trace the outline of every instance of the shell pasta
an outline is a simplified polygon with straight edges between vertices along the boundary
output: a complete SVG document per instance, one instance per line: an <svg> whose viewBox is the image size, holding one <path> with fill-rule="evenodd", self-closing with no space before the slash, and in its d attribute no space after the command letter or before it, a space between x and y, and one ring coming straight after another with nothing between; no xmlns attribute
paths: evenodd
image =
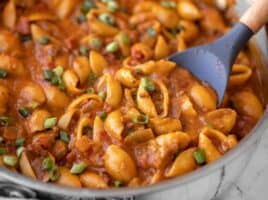
<svg viewBox="0 0 268 200"><path fill-rule="evenodd" d="M183 68L165 59L170 54L183 51L188 48L215 40L229 30L230 26L234 20L229 11L233 5L228 0L224 7L219 7L212 1L186 0L108 0L17 0L0 1L0 90L0 165L19 172L34 179L66 186L104 189L112 187L135 187L154 184L164 180L183 175L219 159L234 147L255 125L264 112L264 104L261 93L257 93L254 75L257 69L249 49L245 48L240 54L233 67L228 88L221 106L217 108L217 96L213 89L208 85L199 81Z"/></svg>

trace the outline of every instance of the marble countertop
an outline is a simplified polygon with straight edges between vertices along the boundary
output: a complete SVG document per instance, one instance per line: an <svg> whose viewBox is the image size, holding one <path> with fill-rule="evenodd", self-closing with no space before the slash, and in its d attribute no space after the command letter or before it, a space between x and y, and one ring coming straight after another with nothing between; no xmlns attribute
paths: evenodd
<svg viewBox="0 0 268 200"><path fill-rule="evenodd" d="M252 158L252 159L243 173L237 182L233 184L229 192L222 195L218 200L267 200L268 192L267 183L268 185L268 133L263 135L262 139L258 148Z"/></svg>

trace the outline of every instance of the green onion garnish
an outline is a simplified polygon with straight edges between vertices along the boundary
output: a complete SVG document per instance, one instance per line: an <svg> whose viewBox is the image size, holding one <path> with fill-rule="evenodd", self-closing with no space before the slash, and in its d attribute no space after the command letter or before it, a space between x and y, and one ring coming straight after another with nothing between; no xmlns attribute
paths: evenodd
<svg viewBox="0 0 268 200"><path fill-rule="evenodd" d="M105 50L110 53L114 53L118 51L119 50L119 46L117 42L115 41L114 41L110 43L106 46Z"/></svg>
<svg viewBox="0 0 268 200"><path fill-rule="evenodd" d="M41 45L45 45L49 44L50 40L48 36L44 36L38 39L38 43Z"/></svg>
<svg viewBox="0 0 268 200"><path fill-rule="evenodd" d="M113 17L113 16L108 13L101 13L103 14L99 15L99 20L104 23L111 25L115 25L115 21Z"/></svg>
<svg viewBox="0 0 268 200"><path fill-rule="evenodd" d="M19 113L22 117L27 118L31 113L30 109L26 107L23 107L19 109Z"/></svg>
<svg viewBox="0 0 268 200"><path fill-rule="evenodd" d="M99 115L100 118L104 121L107 117L107 113L105 112L101 112Z"/></svg>
<svg viewBox="0 0 268 200"><path fill-rule="evenodd" d="M2 147L0 149L0 155L8 154L7 153L7 149Z"/></svg>
<svg viewBox="0 0 268 200"><path fill-rule="evenodd" d="M79 174L83 173L86 168L87 168L87 164L83 162L79 163L77 163L73 164L73 165L70 171L72 174Z"/></svg>
<svg viewBox="0 0 268 200"><path fill-rule="evenodd" d="M64 131L60 131L60 140L61 140L66 143L68 144L70 140L69 134L68 133Z"/></svg>
<svg viewBox="0 0 268 200"><path fill-rule="evenodd" d="M55 117L49 117L51 118L47 118L44 122L44 128L46 129L50 129L54 127L57 123L57 118Z"/></svg>
<svg viewBox="0 0 268 200"><path fill-rule="evenodd" d="M136 124L144 125L149 123L149 117L146 115L141 115L143 114L139 115L138 115L132 118L132 122Z"/></svg>
<svg viewBox="0 0 268 200"><path fill-rule="evenodd" d="M157 34L156 30L153 28L151 27L147 29L147 34L151 37L155 37Z"/></svg>
<svg viewBox="0 0 268 200"><path fill-rule="evenodd" d="M49 177L52 182L53 180L53 182L58 180L61 175L59 169L57 165L53 165L51 169L49 171Z"/></svg>
<svg viewBox="0 0 268 200"><path fill-rule="evenodd" d="M204 150L200 149L199 149L197 150L193 153L193 155L195 160L197 164L201 165L205 163L206 162L206 158Z"/></svg>
<svg viewBox="0 0 268 200"><path fill-rule="evenodd" d="M15 142L15 146L18 147L19 147L23 146L25 142L25 138L17 138Z"/></svg>
<svg viewBox="0 0 268 200"><path fill-rule="evenodd" d="M16 156L4 155L3 158L3 163L8 166L12 167L16 166L16 165L18 161L18 160Z"/></svg>
<svg viewBox="0 0 268 200"><path fill-rule="evenodd" d="M0 79L4 79L7 78L8 74L7 70L3 69L0 69Z"/></svg>
<svg viewBox="0 0 268 200"><path fill-rule="evenodd" d="M155 85L153 81L150 77L145 77L141 79L141 85L146 91L151 92L155 91Z"/></svg>
<svg viewBox="0 0 268 200"><path fill-rule="evenodd" d="M51 170L54 164L53 160L49 157L47 157L43 160L42 164L42 168L43 170L47 170L47 171Z"/></svg>
<svg viewBox="0 0 268 200"><path fill-rule="evenodd" d="M4 116L0 116L0 126L8 126L12 124L13 124L13 119L10 117Z"/></svg>

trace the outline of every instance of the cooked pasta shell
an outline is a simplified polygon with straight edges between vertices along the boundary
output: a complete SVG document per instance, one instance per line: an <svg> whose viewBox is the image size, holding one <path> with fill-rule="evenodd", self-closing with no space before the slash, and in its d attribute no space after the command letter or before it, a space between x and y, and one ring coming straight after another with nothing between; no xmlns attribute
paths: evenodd
<svg viewBox="0 0 268 200"><path fill-rule="evenodd" d="M153 61L148 61L148 62L141 64L136 65L134 68L134 70L142 73L143 74L148 75L152 73L153 73L156 68L156 63Z"/></svg>
<svg viewBox="0 0 268 200"><path fill-rule="evenodd" d="M108 67L108 64L104 57L102 55L95 51L91 51L90 54L90 59L89 57L90 62L90 66L92 71L98 75L102 75L103 70Z"/></svg>
<svg viewBox="0 0 268 200"><path fill-rule="evenodd" d="M59 1L59 3L57 5L56 11L58 16L62 19L66 18L67 16L71 14L72 10L73 10L77 3L77 0L66 0L62 1Z"/></svg>
<svg viewBox="0 0 268 200"><path fill-rule="evenodd" d="M140 112L135 108L129 108L126 112L124 116L124 119L130 120L134 118L135 117L140 115Z"/></svg>
<svg viewBox="0 0 268 200"><path fill-rule="evenodd" d="M114 145L110 145L107 149L104 156L104 161L105 167L108 173L116 180L118 180L124 183L128 183L130 180L136 176L136 167L134 162L128 153L127 153L122 149L118 146Z"/></svg>
<svg viewBox="0 0 268 200"><path fill-rule="evenodd" d="M80 176L80 180L83 186L88 188L92 188L103 189L108 187L107 183L106 183L102 177L95 173L91 172L86 172L81 175Z"/></svg>
<svg viewBox="0 0 268 200"><path fill-rule="evenodd" d="M122 88L119 82L115 79L109 74L106 74L106 83L107 95L105 100L107 104L115 108L120 104L122 97Z"/></svg>
<svg viewBox="0 0 268 200"><path fill-rule="evenodd" d="M27 72L26 71L21 61L17 59L16 58L5 54L1 54L0 57L0 69L3 69L7 71L8 73L8 75L15 76L25 76Z"/></svg>
<svg viewBox="0 0 268 200"><path fill-rule="evenodd" d="M104 127L104 123L102 119L98 116L96 116L94 120L93 127L93 141L97 142L101 142L101 134L105 131Z"/></svg>
<svg viewBox="0 0 268 200"><path fill-rule="evenodd" d="M227 141L226 142L228 143L229 149L231 149L235 147L238 143L238 141L236 135L232 134L227 136Z"/></svg>
<svg viewBox="0 0 268 200"><path fill-rule="evenodd" d="M125 137L124 142L127 145L134 145L139 143L143 143L150 140L154 138L154 135L151 129L150 128L148 129L142 129L131 132L128 136Z"/></svg>
<svg viewBox="0 0 268 200"><path fill-rule="evenodd" d="M209 90L203 86L198 84L196 84L191 88L190 93L190 95L196 105L198 105L199 108L205 111L215 110L217 105L217 101L215 97L216 96L212 96Z"/></svg>
<svg viewBox="0 0 268 200"><path fill-rule="evenodd" d="M182 34L178 34L177 37L178 44L177 47L177 51L180 52L181 52L187 49L187 45L186 44L185 39L184 39Z"/></svg>
<svg viewBox="0 0 268 200"><path fill-rule="evenodd" d="M90 71L90 66L88 58L87 58L84 56L79 56L77 57L76 57L73 63L73 68L75 73L77 74L79 78L79 82L82 84L83 84L88 80L88 76L89 76L91 69Z"/></svg>
<svg viewBox="0 0 268 200"><path fill-rule="evenodd" d="M143 43L138 43L134 44L131 48L131 52L132 56L136 54L137 53L139 53L144 61L146 61L150 60L153 56L153 52L151 48L147 45Z"/></svg>
<svg viewBox="0 0 268 200"><path fill-rule="evenodd" d="M162 6L158 5L157 5L153 7L152 11L160 22L167 28L171 28L175 27L178 23L179 22L179 18L177 14L174 10L170 9L163 8Z"/></svg>
<svg viewBox="0 0 268 200"><path fill-rule="evenodd" d="M83 129L87 126L91 125L91 120L87 117L83 117L79 119L76 131L76 139L78 140L82 137L83 133Z"/></svg>
<svg viewBox="0 0 268 200"><path fill-rule="evenodd" d="M79 80L77 76L74 71L73 71L69 69L67 70L65 70L62 77L63 77L63 80L68 92L72 94L79 94L83 92L84 91L78 88L77 87L77 86L79 82Z"/></svg>
<svg viewBox="0 0 268 200"><path fill-rule="evenodd" d="M4 29L0 30L0 47L1 45L0 52L2 53L6 53L11 56L16 56L21 54L21 46L20 42L16 36L16 35L11 32ZM2 60L1 58L0 60Z"/></svg>
<svg viewBox="0 0 268 200"><path fill-rule="evenodd" d="M202 132L199 136L199 142L198 146L199 148L204 150L206 157L207 164L208 163L210 163L220 158L221 156L220 152L217 149L209 138L203 133Z"/></svg>
<svg viewBox="0 0 268 200"><path fill-rule="evenodd" d="M247 66L239 64L234 64L233 66L231 75L229 81L229 85L230 87L242 85L250 78L252 74L252 69Z"/></svg>
<svg viewBox="0 0 268 200"><path fill-rule="evenodd" d="M31 33L34 41L37 42L41 39L39 38L46 37L47 37L51 39L49 35L49 33L48 33L38 26L34 24L31 24Z"/></svg>
<svg viewBox="0 0 268 200"><path fill-rule="evenodd" d="M168 115L169 105L169 94L168 90L165 85L161 80L156 80L155 82L158 86L159 87L162 94L163 100L162 106L163 112L159 115L162 117L166 117Z"/></svg>
<svg viewBox="0 0 268 200"><path fill-rule="evenodd" d="M72 101L69 105L67 109L68 110L73 109L79 107L79 105L85 101L94 100L100 102L102 102L102 100L98 95L94 94L85 94L81 95Z"/></svg>
<svg viewBox="0 0 268 200"><path fill-rule="evenodd" d="M93 140L91 138L90 139L88 135L82 135L81 137L77 137L75 142L75 146L79 152L84 153L85 153L89 150L91 149L94 144Z"/></svg>
<svg viewBox="0 0 268 200"><path fill-rule="evenodd" d="M47 12L42 12L38 11L40 12L34 12L28 15L27 18L28 20L32 22L37 21L46 20L53 21L57 19L55 16Z"/></svg>
<svg viewBox="0 0 268 200"><path fill-rule="evenodd" d="M236 119L237 115L235 111L231 109L227 108L221 108L223 109L218 109L214 111L212 111L206 114L206 120L208 124L214 127L215 127L215 129L219 130L224 133L226 134L230 132L234 126L236 122Z"/></svg>
<svg viewBox="0 0 268 200"><path fill-rule="evenodd" d="M157 40L154 51L155 59L159 60L160 59L167 57L169 54L169 47L163 36L159 35L157 38Z"/></svg>
<svg viewBox="0 0 268 200"><path fill-rule="evenodd" d="M77 110L75 109L70 109L68 110L59 118L58 123L59 128L64 129L62 130L67 130L70 124L72 118Z"/></svg>
<svg viewBox="0 0 268 200"><path fill-rule="evenodd" d="M121 84L127 87L133 88L131 87L137 87L138 83L138 80L133 76L135 75L133 75L131 70L127 68L122 68L116 72L116 79L120 81Z"/></svg>
<svg viewBox="0 0 268 200"><path fill-rule="evenodd" d="M3 10L3 24L7 27L11 29L14 29L15 28L17 16L16 15L16 6L14 1L13 0L9 0L9 1L5 6Z"/></svg>
<svg viewBox="0 0 268 200"><path fill-rule="evenodd" d="M116 110L110 113L109 113L104 123L104 128L107 133L112 137L118 140L121 140L122 138L122 134L124 129L123 118L122 114L121 114L120 110Z"/></svg>
<svg viewBox="0 0 268 200"><path fill-rule="evenodd" d="M147 11L151 11L153 7L157 5L156 2L152 1L143 1L135 5L135 6L133 10L134 13L137 13Z"/></svg>
<svg viewBox="0 0 268 200"><path fill-rule="evenodd" d="M82 187L80 180L78 176L71 173L69 169L65 167L60 167L59 170L60 170L60 174L61 174L59 178L56 183L60 185L62 185L66 186L79 188Z"/></svg>
<svg viewBox="0 0 268 200"><path fill-rule="evenodd" d="M126 100L126 106L130 107L134 107L136 105L133 97L132 92L130 89L125 89L124 92L124 96Z"/></svg>
<svg viewBox="0 0 268 200"><path fill-rule="evenodd" d="M151 117L156 117L158 115L156 109L156 108L149 93L143 88L141 84L140 85L137 92L137 103L139 110L140 110L147 115Z"/></svg>
<svg viewBox="0 0 268 200"><path fill-rule="evenodd" d="M231 98L231 100L236 111L240 114L252 117L256 119L257 121L263 114L263 107L261 103L256 95L249 91L239 91L241 92L236 92Z"/></svg>
<svg viewBox="0 0 268 200"><path fill-rule="evenodd" d="M8 88L4 87L6 86L0 85L0 114L4 114L7 110L7 106L9 98L9 93Z"/></svg>
<svg viewBox="0 0 268 200"><path fill-rule="evenodd" d="M183 1L179 1L177 5L177 10L180 16L184 19L193 21L196 20L200 19L202 17L201 13L197 7L194 3L190 1L185 1L185 0Z"/></svg>
<svg viewBox="0 0 268 200"><path fill-rule="evenodd" d="M155 66L156 64L154 71L156 73L160 75L166 76L176 67L176 63L170 61L164 60L160 60L156 62L155 61Z"/></svg>
<svg viewBox="0 0 268 200"><path fill-rule="evenodd" d="M119 33L119 29L109 25L105 23L103 23L98 20L94 18L88 18L88 22L90 27L93 32L94 33L101 36L105 37L114 36Z"/></svg>
<svg viewBox="0 0 268 200"><path fill-rule="evenodd" d="M140 13L136 13L130 17L129 21L131 25L135 25L143 23L146 20L144 19L149 20L150 20L150 21L154 19L155 17L154 13L148 12L138 12Z"/></svg>
<svg viewBox="0 0 268 200"><path fill-rule="evenodd" d="M38 103L40 105L44 103L45 103L46 99L45 92L44 94L43 88L36 83L34 82L30 82L30 81L21 89L20 93L20 97L25 100L30 104L34 102Z"/></svg>
<svg viewBox="0 0 268 200"><path fill-rule="evenodd" d="M164 134L159 136L155 139L157 144L161 147L163 153L168 150L171 149L175 150L176 153L179 150L185 149L189 144L191 140L189 135L187 133L181 132L171 132L173 133Z"/></svg>
<svg viewBox="0 0 268 200"><path fill-rule="evenodd" d="M157 117L158 118L154 118L150 119L150 125L155 133L158 135L160 135L172 132L180 131L182 128L181 124L179 119L169 118L170 117L165 118L161 118Z"/></svg>
<svg viewBox="0 0 268 200"><path fill-rule="evenodd" d="M30 131L30 133L34 133L39 131L43 131L45 129L44 126L44 121L48 118L50 117L50 113L48 111L44 110L35 110L29 118L28 121L28 127Z"/></svg>
<svg viewBox="0 0 268 200"><path fill-rule="evenodd" d="M186 118L190 117L194 117L197 116L197 112L194 107L190 99L187 95L182 95L184 96L181 96L179 100L179 104L181 111L182 115Z"/></svg>
<svg viewBox="0 0 268 200"><path fill-rule="evenodd" d="M54 86L49 85L45 85L47 86L44 86L44 91L46 95L48 105L53 109L64 108L66 108L68 105L70 101L69 97L62 91L58 88Z"/></svg>
<svg viewBox="0 0 268 200"><path fill-rule="evenodd" d="M186 42L190 42L198 36L199 32L198 26L196 26L193 22L185 20L180 20L179 24L182 28L181 33L180 31L181 36Z"/></svg>
<svg viewBox="0 0 268 200"><path fill-rule="evenodd" d="M225 142L227 140L227 136L225 135L221 132L215 129L208 127L206 127L202 129L201 133L204 134L214 143L220 144Z"/></svg>
<svg viewBox="0 0 268 200"><path fill-rule="evenodd" d="M22 153L19 161L19 165L21 173L26 176L30 177L34 179L36 179L36 176L33 170L30 162L25 151L23 152Z"/></svg>
<svg viewBox="0 0 268 200"><path fill-rule="evenodd" d="M170 178L170 177L174 177L179 176L185 174L194 170L198 167L195 160L194 159L193 154L196 150L196 148L190 148L180 153L175 160L172 165L170 169L167 171L166 176Z"/></svg>

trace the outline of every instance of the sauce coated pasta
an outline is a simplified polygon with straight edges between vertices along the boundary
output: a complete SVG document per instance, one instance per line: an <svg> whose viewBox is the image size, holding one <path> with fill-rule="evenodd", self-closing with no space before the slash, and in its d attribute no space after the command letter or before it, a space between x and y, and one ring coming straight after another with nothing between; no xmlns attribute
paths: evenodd
<svg viewBox="0 0 268 200"><path fill-rule="evenodd" d="M217 96L211 87L195 79L189 72L164 59L172 53L215 40L229 30L234 20L230 13L233 1L228 1L219 8L213 1L185 0L166 0L160 1L134 0L9 0L0 2L1 15L0 37L0 165L21 173L31 178L67 186L95 188L124 187L135 187L154 184L160 181L188 173L220 158L234 147L254 126L263 113L264 104L253 80L256 71L254 59L247 48L241 52L233 68L228 88L221 106L217 109Z"/></svg>

